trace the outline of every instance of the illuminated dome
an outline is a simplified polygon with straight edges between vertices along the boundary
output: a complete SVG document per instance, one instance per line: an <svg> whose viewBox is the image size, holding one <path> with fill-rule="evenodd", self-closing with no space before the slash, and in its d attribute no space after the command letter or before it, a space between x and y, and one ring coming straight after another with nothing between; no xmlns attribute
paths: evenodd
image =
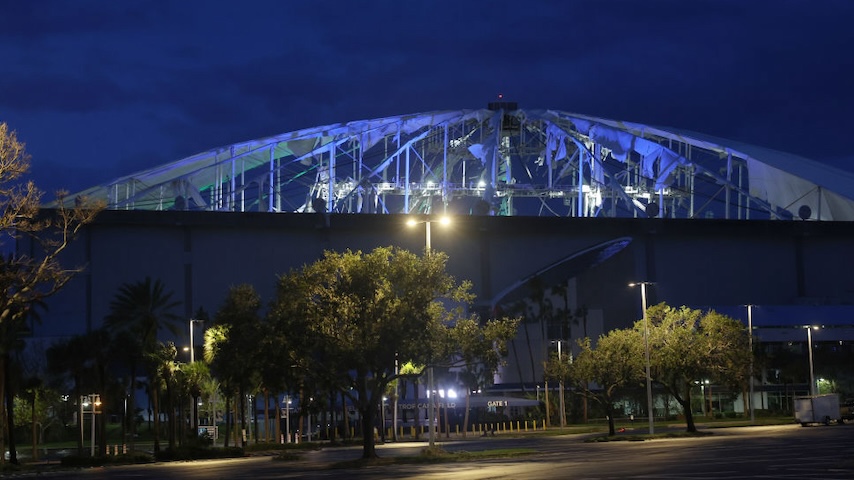
<svg viewBox="0 0 854 480"><path fill-rule="evenodd" d="M552 110L522 110L513 102L494 102L485 109L429 112L321 126L216 148L168 164L129 175L75 194L105 199L112 210L189 210L257 212L327 212L361 214L432 213L582 217L625 217L854 220L854 175L798 156L693 133Z"/></svg>

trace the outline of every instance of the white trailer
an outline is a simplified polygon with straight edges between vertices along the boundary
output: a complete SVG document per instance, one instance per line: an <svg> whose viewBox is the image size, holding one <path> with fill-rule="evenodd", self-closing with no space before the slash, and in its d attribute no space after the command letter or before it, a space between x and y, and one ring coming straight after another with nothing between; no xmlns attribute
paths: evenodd
<svg viewBox="0 0 854 480"><path fill-rule="evenodd" d="M795 397L795 419L803 426L816 423L822 423L827 425L834 421L839 424L843 423L840 409L839 396L836 394L824 394L799 397Z"/></svg>

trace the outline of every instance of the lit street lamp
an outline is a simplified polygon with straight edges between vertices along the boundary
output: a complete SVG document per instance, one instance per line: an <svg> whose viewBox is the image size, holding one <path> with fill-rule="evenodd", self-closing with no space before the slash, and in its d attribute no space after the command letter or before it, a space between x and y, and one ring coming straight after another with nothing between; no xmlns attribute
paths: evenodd
<svg viewBox="0 0 854 480"><path fill-rule="evenodd" d="M289 421L289 416L291 400L289 395L286 395L282 402L285 404L286 412L285 418L286 420L286 429L285 443L291 443L291 437Z"/></svg>
<svg viewBox="0 0 854 480"><path fill-rule="evenodd" d="M432 362L428 367L428 393L429 415L428 419L429 437L429 446L433 447L435 444L434 417L435 409L435 405L433 392L434 388L433 367ZM413 227L420 223L424 223L426 236L425 247L425 255L429 255L431 251L431 223L438 221L441 225L446 225L450 224L450 218L446 216L442 216L437 220L424 220L420 221L413 219L407 220L407 225ZM395 405L395 415L397 408ZM395 424L395 429L398 427Z"/></svg>
<svg viewBox="0 0 854 480"><path fill-rule="evenodd" d="M649 433L651 436L654 432L654 422L653 407L651 383L650 364L649 337L649 329L647 313L647 302L646 287L653 282L635 282L628 285L632 287L639 285L641 289L642 308L643 312L644 330L646 383L648 412Z"/></svg>
<svg viewBox="0 0 854 480"><path fill-rule="evenodd" d="M96 414L100 413L98 409L101 405L100 395L94 393L89 395L84 395L80 397L79 419L81 446L83 442L83 427L85 411L85 407L88 406L91 420L91 433L90 437L91 443L90 454L93 458L95 454L95 426Z"/></svg>
<svg viewBox="0 0 854 480"><path fill-rule="evenodd" d="M198 323L204 324L204 320L196 319L189 319L189 335L190 343L189 347L190 357L190 364L194 363L194 346L193 324ZM198 411L196 398L194 398L190 409L190 416L191 414L190 423L191 427L196 430L194 435L198 435L197 412Z"/></svg>
<svg viewBox="0 0 854 480"><path fill-rule="evenodd" d="M808 325L804 327L807 329L808 337L809 366L810 380L810 395L816 395L816 385L814 373L813 346L812 348L812 336L811 331L820 329L818 326L812 326Z"/></svg>

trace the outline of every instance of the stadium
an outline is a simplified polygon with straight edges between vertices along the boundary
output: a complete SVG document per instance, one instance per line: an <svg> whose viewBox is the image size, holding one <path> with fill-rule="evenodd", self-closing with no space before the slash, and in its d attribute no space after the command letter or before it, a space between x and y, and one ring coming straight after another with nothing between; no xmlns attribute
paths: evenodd
<svg viewBox="0 0 854 480"><path fill-rule="evenodd" d="M633 281L653 282L649 301L720 309L746 321L745 305L768 306L754 320L772 342L803 342L803 324L816 323L830 327L816 333L815 341L851 345L854 296L852 244L854 225L854 174L802 157L692 132L545 109L525 109L502 99L483 109L428 112L320 126L219 147L72 194L106 200L108 208L69 251L67 261L88 268L52 300L36 336L63 338L100 326L118 286L147 277L161 279L183 303L183 314L188 320L200 308L215 312L229 285L252 283L267 301L277 275L317 259L324 250L367 250L387 244L422 252L425 245L425 228L406 228L404 219L416 215L427 228L440 214L454 217L451 227L427 230L427 242L449 255L449 273L473 282L479 309L488 315L548 288L571 315L567 328L544 321L523 326L497 383L502 389L532 391L542 380L542 361L557 344L627 326L642 316L639 291L626 286Z"/></svg>

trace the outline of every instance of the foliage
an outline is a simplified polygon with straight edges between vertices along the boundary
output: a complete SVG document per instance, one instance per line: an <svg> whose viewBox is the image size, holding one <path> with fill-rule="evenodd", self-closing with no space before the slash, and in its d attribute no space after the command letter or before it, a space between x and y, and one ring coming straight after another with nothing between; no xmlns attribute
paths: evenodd
<svg viewBox="0 0 854 480"><path fill-rule="evenodd" d="M645 377L643 358L643 340L635 330L615 330L599 337L595 350L593 349L589 337L578 341L581 351L571 366L571 376L578 390L603 406L608 417L609 435L615 435L614 413L614 403L625 388L641 383Z"/></svg>
<svg viewBox="0 0 854 480"><path fill-rule="evenodd" d="M110 304L110 312L105 321L104 328L109 331L114 340L116 348L112 357L123 364L129 372L124 389L129 395L128 412L135 412L135 396L137 372L141 369L147 374L151 387L151 394L155 410L159 410L160 385L166 385L166 381L158 375L172 370L163 368L163 363L170 360L162 358L164 353L163 346L158 340L160 332L166 330L174 335L178 335L181 317L173 312L181 303L172 299L173 293L167 290L162 281L146 277L140 281L122 284ZM134 447L136 426L136 422L130 422L131 430L131 448ZM155 434L155 450L159 450L159 434ZM159 424L159 415L154 422Z"/></svg>
<svg viewBox="0 0 854 480"><path fill-rule="evenodd" d="M42 193L32 181L23 181L30 168L30 156L26 153L25 144L18 140L16 132L10 130L6 123L0 123L0 203L2 207L0 218L0 244L11 241L14 245L12 252L0 255L0 323L0 420L0 431L7 430L12 463L17 463L14 441L14 425L8 425L11 415L6 415L6 398L11 396L13 387L8 380L10 353L23 348L20 338L28 329L26 320L33 313L33 308L65 286L82 267L69 268L60 264L60 256L85 225L91 222L103 208L103 202L95 202L79 197L72 208L64 206L65 192L56 192L59 207L52 211L42 211L40 203ZM20 250L16 247L20 239L30 240L29 248ZM3 443L4 437L0 436L0 451L5 451Z"/></svg>
<svg viewBox="0 0 854 480"><path fill-rule="evenodd" d="M642 384L645 377L646 333L648 327L648 344L651 380L661 386L681 405L689 433L696 431L691 408L691 391L697 381L707 380L736 389L743 387L748 378L751 353L748 348L749 340L747 329L738 321L714 311L695 310L684 306L675 308L662 303L646 310L647 321L638 320L632 329L618 329L600 337L596 347L592 349L589 339L579 342L582 350L572 366L572 377L579 390L600 403L606 410L609 420L609 435L614 435L613 405L619 391L624 388Z"/></svg>
<svg viewBox="0 0 854 480"><path fill-rule="evenodd" d="M662 303L648 309L651 378L677 400L682 407L688 432L696 431L691 406L691 391L697 381L708 379L720 384L737 387L743 385L747 378L750 356L748 347L749 339L747 330L740 322L712 310L704 311L684 307L675 308ZM642 320L635 323L635 331L642 333L645 327Z"/></svg>
<svg viewBox="0 0 854 480"><path fill-rule="evenodd" d="M269 311L270 320L277 330L287 332L298 342L293 345L299 370L316 375L327 375L323 383L336 386L356 404L362 419L363 457L375 457L373 422L383 394L390 383L398 377L394 370L395 362L434 365L447 363L458 350L453 347L451 326L466 318L463 311L473 299L468 281L459 283L444 271L448 256L433 251L421 257L395 247L380 247L369 253L349 250L343 253L326 252L321 260L279 277L276 294Z"/></svg>
<svg viewBox="0 0 854 480"><path fill-rule="evenodd" d="M180 332L179 322L183 319L173 311L182 303L172 300L173 293L168 291L161 280L153 280L149 277L145 277L142 281L122 284L110 304L110 313L105 320L105 324L108 328L128 332L141 343L143 350L150 352L154 350L158 340L159 332L165 329L175 336Z"/></svg>
<svg viewBox="0 0 854 480"><path fill-rule="evenodd" d="M260 313L261 299L252 286L243 284L231 288L223 304L214 316L214 325L205 331L205 361L210 363L212 372L219 380L223 396L238 396L241 426L245 429L245 396L259 384L259 364L270 360L259 354L259 346L263 339Z"/></svg>

